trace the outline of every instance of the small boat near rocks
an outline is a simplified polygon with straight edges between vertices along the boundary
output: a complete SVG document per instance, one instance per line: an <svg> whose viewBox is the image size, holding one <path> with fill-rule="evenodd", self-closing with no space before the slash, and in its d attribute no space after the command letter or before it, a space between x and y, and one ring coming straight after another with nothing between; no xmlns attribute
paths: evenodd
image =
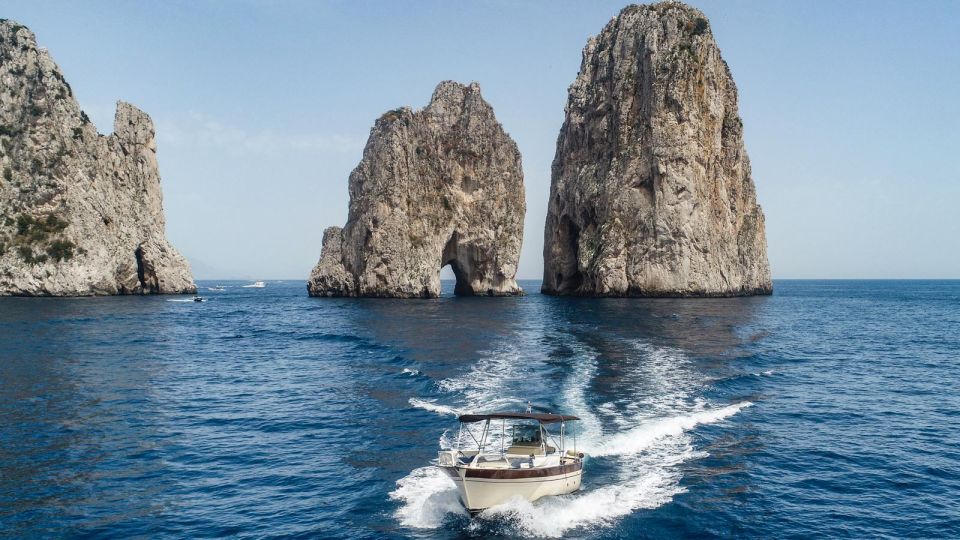
<svg viewBox="0 0 960 540"><path fill-rule="evenodd" d="M438 452L438 465L456 484L460 500L470 513L474 514L518 496L532 502L544 496L569 494L581 487L584 454L577 451L575 435L572 448L568 449L566 444L571 432L567 428L567 422L579 420L577 416L527 412L498 412L487 414L466 414L459 416L460 428L455 448ZM476 444L476 450L466 450L461 443L466 439ZM482 426L478 431L473 425L482 422Z"/></svg>

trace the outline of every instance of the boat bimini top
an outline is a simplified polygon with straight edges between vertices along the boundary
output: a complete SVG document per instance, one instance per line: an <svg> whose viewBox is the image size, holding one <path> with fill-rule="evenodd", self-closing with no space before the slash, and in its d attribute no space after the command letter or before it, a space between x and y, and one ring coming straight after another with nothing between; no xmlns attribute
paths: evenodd
<svg viewBox="0 0 960 540"><path fill-rule="evenodd" d="M488 420L500 419L535 420L542 424L547 424L575 420L579 420L578 416L543 413L534 413L528 412L524 413L512 412L497 412L486 414L468 414L460 415L458 419L462 423L473 423Z"/></svg>

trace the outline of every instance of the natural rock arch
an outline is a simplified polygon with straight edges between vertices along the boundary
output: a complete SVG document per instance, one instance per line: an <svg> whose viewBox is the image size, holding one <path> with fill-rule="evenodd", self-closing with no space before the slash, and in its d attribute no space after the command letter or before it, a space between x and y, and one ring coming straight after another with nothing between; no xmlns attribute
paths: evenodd
<svg viewBox="0 0 960 540"><path fill-rule="evenodd" d="M320 260L311 275L307 288L310 296L356 296L410 298L437 297L440 293L440 269L450 264L457 278L455 294L498 296L523 294L515 279L521 244L525 203L520 154L513 140L504 132L475 82L468 87L448 80L438 85L428 106L417 112L405 107L387 112L374 124L361 161L350 177L350 211L345 228L331 227L325 231Z"/></svg>
<svg viewBox="0 0 960 540"><path fill-rule="evenodd" d="M454 294L460 296L470 296L475 294L469 284L469 262L461 261L460 257L462 256L458 251L457 232L454 232L445 245L441 256L440 271L449 265L454 274L456 281Z"/></svg>

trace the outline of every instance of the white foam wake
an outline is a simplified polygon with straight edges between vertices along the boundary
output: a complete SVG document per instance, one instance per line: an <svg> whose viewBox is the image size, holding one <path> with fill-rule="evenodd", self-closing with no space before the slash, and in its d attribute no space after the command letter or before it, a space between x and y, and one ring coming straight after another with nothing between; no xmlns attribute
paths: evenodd
<svg viewBox="0 0 960 540"><path fill-rule="evenodd" d="M750 401L719 408L651 420L635 428L606 437L606 443L595 439L584 441L584 447L592 459L618 455L619 478L613 483L591 489L589 476L585 477L584 489L578 493L557 497L547 497L533 503L517 498L487 510L470 527L482 527L484 521L504 521L519 534L557 538L572 529L606 526L638 509L655 508L666 503L685 489L680 485L681 472L678 465L690 460L705 457L707 453L694 450L687 432L699 425L719 422L750 406ZM389 497L402 503L395 516L407 527L431 529L440 527L448 513L464 514L453 483L442 471L433 467L422 467L415 470L397 482L397 488Z"/></svg>
<svg viewBox="0 0 960 540"><path fill-rule="evenodd" d="M457 376L439 381L437 385L438 389L448 394L458 395L458 400L464 412L515 409L523 404L523 392L534 382L530 379L540 375L542 358L523 353L518 343L506 343L496 349L486 352L473 364L467 372ZM517 339L524 339L522 335Z"/></svg>
<svg viewBox="0 0 960 540"><path fill-rule="evenodd" d="M681 463L708 455L694 449L690 431L700 425L723 421L752 404L747 402L712 408L703 396L705 382L683 350L628 340L623 360L616 365L620 394L596 406L589 405L599 368L599 353L583 341L571 339L567 343L573 350L575 360L563 368L565 376L559 389L564 407L581 418L576 432L578 447L603 469L614 471L597 478L591 477L589 460L582 490L566 496L544 498L533 503L517 498L483 512L469 527L483 535L491 524L500 532L512 536L559 537L575 529L603 528L638 510L661 506L683 491ZM535 337L531 343L511 343L485 354L463 374L438 382L438 389L447 395L443 402L411 397L410 405L442 415L456 415L460 412L518 407L528 389L553 384L547 377L557 368L536 352L521 356L520 351L537 351L539 341ZM401 479L389 498L401 502L395 516L406 527L426 529L441 528L446 519L465 514L452 481L440 469L422 466ZM449 448L455 443L446 431L440 438L440 448ZM489 435L494 446L500 434L495 431Z"/></svg>
<svg viewBox="0 0 960 540"><path fill-rule="evenodd" d="M416 469L397 482L397 489L390 493L389 497L402 503L396 514L401 524L413 528L430 529L439 527L448 513L468 514L459 501L455 485L451 479L438 468L430 466Z"/></svg>
<svg viewBox="0 0 960 540"><path fill-rule="evenodd" d="M595 489L589 487L590 478L586 477L583 491L563 497L548 497L533 503L523 500L515 499L481 513L482 519L506 520L517 534L545 537L560 537L572 529L604 527L640 509L656 508L671 501L673 497L685 491L680 482L682 474L678 465L691 460L705 457L707 453L693 449L688 432L698 425L717 422L730 417L751 404L744 402L721 408L651 420L633 429L607 437L609 443L601 445L595 440L586 441L589 455L601 459L606 456L618 456L619 477L616 481Z"/></svg>
<svg viewBox="0 0 960 540"><path fill-rule="evenodd" d="M577 432L577 436L582 440L589 440L599 437L602 431L602 424L598 417L593 413L588 405L586 396L589 385L596 375L597 367L597 356L596 352L576 342L570 344L576 351L578 360L572 365L568 379L571 383L566 385L563 394L563 402L571 411L575 411L580 419L579 425L572 426Z"/></svg>
<svg viewBox="0 0 960 540"><path fill-rule="evenodd" d="M630 465L630 476L621 482L566 496L545 498L533 503L517 497L480 514L482 520L505 520L519 533L530 536L549 537L560 537L572 529L606 527L637 510L656 508L671 501L674 496L685 491L679 484L681 474L675 465L704 455L687 448L684 452L658 455L658 464L639 469Z"/></svg>
<svg viewBox="0 0 960 540"><path fill-rule="evenodd" d="M449 415L458 416L460 413L454 408L441 404L436 403L435 401L419 399L420 398L410 398L408 401L410 405L442 415Z"/></svg>
<svg viewBox="0 0 960 540"><path fill-rule="evenodd" d="M742 402L717 409L701 411L667 418L653 419L633 429L607 437L599 442L595 439L585 442L584 449L590 456L595 457L622 455L639 453L648 448L657 440L665 437L678 436L700 424L707 424L717 422L734 415L744 408L751 406L752 402Z"/></svg>

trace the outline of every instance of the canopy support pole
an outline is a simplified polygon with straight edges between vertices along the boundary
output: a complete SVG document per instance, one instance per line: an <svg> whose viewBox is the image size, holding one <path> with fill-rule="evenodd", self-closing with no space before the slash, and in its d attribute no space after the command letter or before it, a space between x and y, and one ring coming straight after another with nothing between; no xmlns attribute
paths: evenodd
<svg viewBox="0 0 960 540"><path fill-rule="evenodd" d="M501 425L501 456L505 455L504 441L505 439L505 419L503 419Z"/></svg>
<svg viewBox="0 0 960 540"><path fill-rule="evenodd" d="M482 443L475 437L470 429L466 430L471 437L477 444L478 445L478 449L482 449ZM462 428L462 423L461 425L461 430Z"/></svg>
<svg viewBox="0 0 960 540"><path fill-rule="evenodd" d="M480 447L478 450L478 454L483 454L483 446L486 440L489 433L490 420L488 418L485 423L481 439Z"/></svg>
<svg viewBox="0 0 960 540"><path fill-rule="evenodd" d="M565 422L561 422L560 435L560 449L561 455L565 454L566 451L565 446L564 434Z"/></svg>

